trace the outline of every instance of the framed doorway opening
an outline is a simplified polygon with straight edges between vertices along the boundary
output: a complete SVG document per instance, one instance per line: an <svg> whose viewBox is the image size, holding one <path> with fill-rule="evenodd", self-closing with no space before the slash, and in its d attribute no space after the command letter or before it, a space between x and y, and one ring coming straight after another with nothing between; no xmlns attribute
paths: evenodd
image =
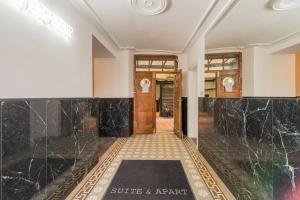
<svg viewBox="0 0 300 200"><path fill-rule="evenodd" d="M135 58L134 87L134 134L149 134L165 132L175 132L179 137L183 137L182 131L181 118L181 100L182 80L181 70L178 69L178 65L177 56L169 55L136 55Z"/></svg>

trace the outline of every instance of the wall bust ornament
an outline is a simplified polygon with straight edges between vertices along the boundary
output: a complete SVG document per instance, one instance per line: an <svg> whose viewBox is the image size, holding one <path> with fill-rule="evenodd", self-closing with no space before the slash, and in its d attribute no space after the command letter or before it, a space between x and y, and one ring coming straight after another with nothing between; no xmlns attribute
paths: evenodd
<svg viewBox="0 0 300 200"><path fill-rule="evenodd" d="M140 81L140 85L142 88L142 93L148 93L149 92L150 84L151 86L151 81L148 79L145 78Z"/></svg>
<svg viewBox="0 0 300 200"><path fill-rule="evenodd" d="M233 91L233 87L235 83L234 79L230 77L225 77L222 82L222 84L224 87L225 88L225 92L231 92Z"/></svg>
<svg viewBox="0 0 300 200"><path fill-rule="evenodd" d="M139 13L143 15L156 15L161 13L165 11L168 5L168 0L129 0L129 2L133 9L134 9Z"/></svg>

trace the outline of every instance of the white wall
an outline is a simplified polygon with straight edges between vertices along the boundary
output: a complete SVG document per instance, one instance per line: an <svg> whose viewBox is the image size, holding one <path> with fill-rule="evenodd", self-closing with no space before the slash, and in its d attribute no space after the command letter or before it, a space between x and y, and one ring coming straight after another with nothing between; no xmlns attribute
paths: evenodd
<svg viewBox="0 0 300 200"><path fill-rule="evenodd" d="M133 56L130 51L123 51L115 58L104 58L100 59L98 58L94 60L94 93L95 97L110 98L122 98L133 97L133 71L134 65Z"/></svg>
<svg viewBox="0 0 300 200"><path fill-rule="evenodd" d="M249 47L249 48L244 49L242 53L242 96L253 96L255 95L254 88L254 49L253 47Z"/></svg>
<svg viewBox="0 0 300 200"><path fill-rule="evenodd" d="M243 50L243 96L270 97L295 97L296 93L295 82L295 54L271 54L265 49L257 47L251 47Z"/></svg>
<svg viewBox="0 0 300 200"><path fill-rule="evenodd" d="M204 68L205 48L205 40L204 36L200 36L196 40L195 39L193 44L189 46L190 47L186 49L185 54L187 55L187 59L188 69L189 70L195 71L196 70L198 74L197 79L197 93L196 95L200 97L204 96L204 91L205 87L204 82L205 79L204 74Z"/></svg>
<svg viewBox="0 0 300 200"><path fill-rule="evenodd" d="M71 41L66 41L59 35L50 31L47 27L39 24L30 16L10 4L14 1L0 0L0 92L0 98L20 98L65 97L92 97L92 33L101 41L101 35L95 27L89 24L87 20L67 1L55 0L46 0L42 1L49 8L75 29ZM115 47L107 47L112 50Z"/></svg>
<svg viewBox="0 0 300 200"><path fill-rule="evenodd" d="M188 70L187 55L185 54L182 54L178 55L178 66L180 70L181 68L182 72L182 95L183 97L187 97L188 93L187 95L188 85L187 81L188 77L187 76Z"/></svg>
<svg viewBox="0 0 300 200"><path fill-rule="evenodd" d="M186 90L186 95L188 98L188 137L194 138L198 138L198 97L204 96L204 65L205 45L205 41L203 35L194 40L194 43L189 46L185 51L186 61L187 66L185 74Z"/></svg>
<svg viewBox="0 0 300 200"><path fill-rule="evenodd" d="M198 56L199 58L197 64L197 84L198 86L197 91L198 97L204 97L205 93L205 46L204 48L205 44L204 38L202 38L202 45Z"/></svg>

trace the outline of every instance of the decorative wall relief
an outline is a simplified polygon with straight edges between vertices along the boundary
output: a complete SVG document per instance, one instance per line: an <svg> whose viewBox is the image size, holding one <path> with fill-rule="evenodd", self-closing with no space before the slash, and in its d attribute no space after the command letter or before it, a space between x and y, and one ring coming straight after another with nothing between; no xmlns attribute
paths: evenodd
<svg viewBox="0 0 300 200"><path fill-rule="evenodd" d="M225 88L225 92L231 92L233 91L233 87L235 83L234 79L230 77L225 77L222 82L222 84L224 87Z"/></svg>
<svg viewBox="0 0 300 200"><path fill-rule="evenodd" d="M142 93L149 93L149 89L151 84L151 81L149 79L145 78L140 81L140 85L142 89Z"/></svg>

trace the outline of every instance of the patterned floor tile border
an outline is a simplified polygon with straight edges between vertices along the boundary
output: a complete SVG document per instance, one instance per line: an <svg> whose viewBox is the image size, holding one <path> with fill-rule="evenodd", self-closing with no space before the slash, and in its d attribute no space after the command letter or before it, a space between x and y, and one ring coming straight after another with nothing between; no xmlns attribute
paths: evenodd
<svg viewBox="0 0 300 200"><path fill-rule="evenodd" d="M138 135L125 139L119 139L102 158L99 163L90 174L72 193L66 200L101 200L114 176L122 160L180 160L182 163L188 179L196 199L207 200L231 200L235 199L231 194L223 183L212 170L200 153L198 152L196 147L192 140L187 138L181 140L172 133L158 133L160 134L148 135Z"/></svg>
<svg viewBox="0 0 300 200"><path fill-rule="evenodd" d="M234 197L224 184L212 169L201 154L198 151L196 146L192 140L188 138L182 139L184 144L192 159L203 179L210 192L215 200L230 200L235 199Z"/></svg>
<svg viewBox="0 0 300 200"><path fill-rule="evenodd" d="M82 200L86 199L88 195L103 175L104 173L118 154L126 142L127 140L126 138L122 138L117 140L101 158L99 162L95 167L81 183L75 189L66 199L67 200Z"/></svg>

